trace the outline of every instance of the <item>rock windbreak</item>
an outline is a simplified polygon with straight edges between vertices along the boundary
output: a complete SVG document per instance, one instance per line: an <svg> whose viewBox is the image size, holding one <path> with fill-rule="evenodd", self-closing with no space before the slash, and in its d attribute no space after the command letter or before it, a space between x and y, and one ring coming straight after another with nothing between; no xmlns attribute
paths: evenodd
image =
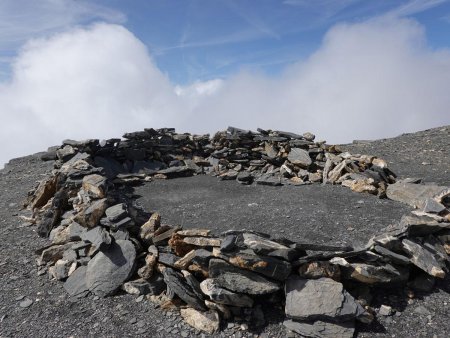
<svg viewBox="0 0 450 338"><path fill-rule="evenodd" d="M370 296L379 287L406 285L411 289L432 290L436 278L444 278L448 272L450 248L450 187L421 184L419 179L399 179L387 166L386 162L373 156L342 153L338 147L315 141L312 133L299 134L259 129L257 133L230 127L225 131L216 133L211 139L208 135L177 134L172 128L152 129L125 134L122 139L73 141L65 140L61 146L51 148L41 156L43 160L55 160L55 170L30 193L25 204L27 208L20 217L36 225L39 236L49 237L51 244L37 251L38 274L47 274L52 278L64 282L64 287L70 296L76 298L93 294L100 297L112 295L119 290L145 297L164 310L175 309L187 324L212 335L228 320L247 321L246 325L256 328L265 324L262 306L283 307L286 319L284 323L288 329L309 337L353 337L356 321L369 323L378 315L390 312L387 306L377 309L371 307ZM416 208L359 248L300 242L243 229L231 230L216 235L207 229L183 229L179 226L166 224L158 213L149 213L136 203L131 186L155 180L200 174L214 175L223 180L235 180L241 184L281 185L338 184L359 192L406 203Z"/></svg>

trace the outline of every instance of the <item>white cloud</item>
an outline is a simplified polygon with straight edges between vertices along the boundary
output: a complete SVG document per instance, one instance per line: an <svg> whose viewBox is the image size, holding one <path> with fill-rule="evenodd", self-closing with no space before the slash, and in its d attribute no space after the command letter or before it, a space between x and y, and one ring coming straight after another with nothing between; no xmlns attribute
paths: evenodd
<svg viewBox="0 0 450 338"><path fill-rule="evenodd" d="M119 11L103 6L95 4L88 0L41 0L37 1L33 0L2 0L0 3L0 52L10 52L30 38L35 38L43 35L57 32L91 20L101 20L114 23L122 23L126 21L125 15Z"/></svg>
<svg viewBox="0 0 450 338"><path fill-rule="evenodd" d="M213 132L231 125L252 129L257 127L281 129L297 132L311 131L331 142L348 142L354 139L381 138L450 123L450 97L446 94L450 84L450 52L446 50L432 50L427 45L423 27L413 20L384 17L361 23L337 25L327 33L320 48L307 59L288 67L281 76L275 78L259 73L242 71L226 79L198 82L188 86L176 86L156 67L144 45L122 26L103 24L56 35L48 39L34 40L24 47L14 64L12 81L0 85L0 104L1 108L0 140L2 147L0 162L5 162L10 158L42 150L51 145L58 144L65 138L117 137L126 131L140 130L146 127L174 127L183 132Z"/></svg>

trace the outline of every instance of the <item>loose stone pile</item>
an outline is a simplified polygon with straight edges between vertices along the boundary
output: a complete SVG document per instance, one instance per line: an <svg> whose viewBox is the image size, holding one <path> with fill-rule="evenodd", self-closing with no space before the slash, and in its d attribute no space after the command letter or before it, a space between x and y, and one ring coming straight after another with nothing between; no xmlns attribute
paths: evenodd
<svg viewBox="0 0 450 338"><path fill-rule="evenodd" d="M307 133L302 136L285 132L260 130L256 133L228 127L227 132L219 132L211 139L206 135L176 134L173 129L152 129L123 135L125 139L68 141L44 154L42 159L57 159L55 172L30 193L26 205L32 212L28 220L37 224L38 235L51 238L52 244L38 251L38 272L64 282L64 288L73 297L83 297L90 293L103 297L113 294L120 288L131 294L144 295L164 309L177 309L188 324L207 333L213 333L220 329L221 320L247 320L251 328L264 325L263 305L282 306L285 310L287 328L308 337L353 337L355 320L367 323L373 321L375 310L370 305L370 293L373 286L406 285L413 289L430 290L434 285L435 278L444 278L448 270L450 247L450 188L422 185L413 180L397 180L384 161L371 156L340 153L336 147L313 141L314 135ZM208 229L189 229L163 224L158 213L151 214L142 209L127 192L127 185L159 178L167 178L208 173L224 179L234 179L243 184L298 185L318 182L345 185L358 192L367 192L411 204L419 208L370 240L364 248L341 247L301 243L256 232L243 230L231 230L221 234L212 234Z"/></svg>

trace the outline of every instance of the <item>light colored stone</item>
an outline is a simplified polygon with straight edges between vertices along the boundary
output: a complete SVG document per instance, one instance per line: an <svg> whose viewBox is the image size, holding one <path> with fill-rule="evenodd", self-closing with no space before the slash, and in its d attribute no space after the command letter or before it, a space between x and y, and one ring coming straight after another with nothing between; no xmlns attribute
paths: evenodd
<svg viewBox="0 0 450 338"><path fill-rule="evenodd" d="M199 236L206 237L210 235L211 231L212 230L206 229L190 229L186 230L181 230L177 232L178 235L188 237L195 237Z"/></svg>
<svg viewBox="0 0 450 338"><path fill-rule="evenodd" d="M83 189L93 198L99 199L105 197L106 187L106 177L96 174L91 174L93 175L88 175L83 177L82 186Z"/></svg>
<svg viewBox="0 0 450 338"><path fill-rule="evenodd" d="M220 247L221 243L221 240L217 238L196 237L186 237L182 240L187 244L189 244L202 247L210 246L215 247Z"/></svg>
<svg viewBox="0 0 450 338"><path fill-rule="evenodd" d="M214 310L210 310L206 312L201 312L191 308L184 309L180 309L180 313L184 321L188 324L194 328L209 334L213 334L219 330L220 321L218 313Z"/></svg>
<svg viewBox="0 0 450 338"><path fill-rule="evenodd" d="M155 232L160 226L161 217L159 213L153 213L147 222L142 225L140 231L140 238L145 241L149 241L151 239Z"/></svg>
<svg viewBox="0 0 450 338"><path fill-rule="evenodd" d="M349 321L342 323L338 323L326 322L318 320L313 322L299 322L291 320L285 320L283 324L286 328L299 334L303 337L318 338L353 338L355 329L354 326L354 321Z"/></svg>
<svg viewBox="0 0 450 338"><path fill-rule="evenodd" d="M392 200L398 201L412 206L416 208L423 208L427 198L432 198L439 194L443 191L447 189L447 187L443 186L432 185L416 184L402 182L398 182L393 184L388 185L386 192L388 198Z"/></svg>
<svg viewBox="0 0 450 338"><path fill-rule="evenodd" d="M195 250L191 250L191 251L186 254L186 255L175 262L174 267L176 267L178 269L187 269L187 268L190 264L192 260L195 256Z"/></svg>

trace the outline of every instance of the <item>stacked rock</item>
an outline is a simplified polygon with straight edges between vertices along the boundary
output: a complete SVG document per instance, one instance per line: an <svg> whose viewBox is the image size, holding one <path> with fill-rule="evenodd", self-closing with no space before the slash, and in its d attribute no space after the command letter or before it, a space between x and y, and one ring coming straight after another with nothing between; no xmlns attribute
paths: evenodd
<svg viewBox="0 0 450 338"><path fill-rule="evenodd" d="M128 140L88 141L66 141L55 153L58 159L57 169L31 193L26 204L33 213L31 220L36 223L39 235L50 238L51 244L37 252L38 273L63 281L66 291L73 297L83 297L90 293L103 297L122 289L131 294L145 295L163 308L176 308L187 323L210 334L220 329L221 320L247 318L250 326L264 325L261 303L285 308L286 327L305 336L352 337L356 320L370 322L375 311L370 306L370 292L373 286L402 285L421 289L433 287L435 278L444 278L448 271L450 247L450 189L443 187L426 188L409 180L391 184L395 176L379 158L338 153L334 147L312 142L313 136L259 130L257 134L230 128L228 132L217 133L213 138L174 133L172 129L149 130L125 135ZM362 248L343 247L297 242L282 238L273 238L266 234L243 230L231 230L216 236L206 229L184 229L162 223L160 214L144 211L122 187L124 183L139 182L161 175L168 177L203 172L213 173L222 178L235 178L242 183L260 182L305 183L317 175L319 181L344 184L355 190L383 194L387 189L388 195L403 201L414 200L421 208L373 238ZM44 158L53 158L49 151ZM422 191L420 196L410 191Z"/></svg>
<svg viewBox="0 0 450 338"><path fill-rule="evenodd" d="M113 178L115 183L136 183L154 178L168 178L208 173L225 180L236 180L241 184L284 185L299 185L317 183L341 184L359 192L366 192L384 197L387 184L395 183L395 174L387 168L386 162L373 156L355 155L340 152L336 146L327 145L324 141L314 142L315 136L310 133L299 135L293 133L258 129L258 133L231 127L225 131L216 133L211 139L206 135L177 134L173 128L151 129L125 134L122 139L76 141L66 140L60 148L53 148L43 155L43 159L57 159L62 162L90 156L95 167L102 167L107 178Z"/></svg>

